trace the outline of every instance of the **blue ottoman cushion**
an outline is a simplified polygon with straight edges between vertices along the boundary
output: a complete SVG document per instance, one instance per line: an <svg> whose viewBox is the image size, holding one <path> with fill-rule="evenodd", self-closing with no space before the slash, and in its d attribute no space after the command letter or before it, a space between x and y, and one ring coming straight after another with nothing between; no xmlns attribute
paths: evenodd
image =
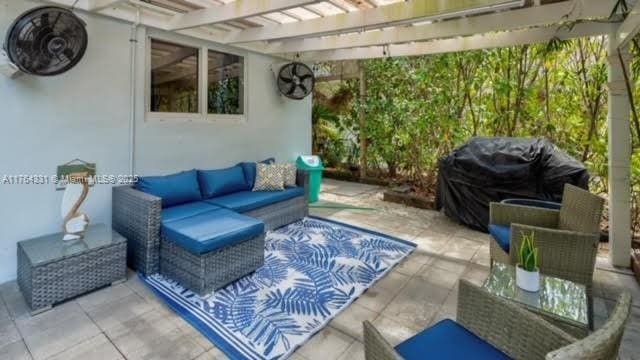
<svg viewBox="0 0 640 360"><path fill-rule="evenodd" d="M490 360L509 359L511 358L498 349L483 340L456 322L449 319L445 319L433 326L400 344L395 348L398 353L407 360L418 359L427 359L466 360L470 359L479 360L485 359Z"/></svg>
<svg viewBox="0 0 640 360"><path fill-rule="evenodd" d="M220 209L220 207L216 205L202 201L198 201L175 206L170 207L162 209L162 223L167 222L184 219L185 218L215 210Z"/></svg>
<svg viewBox="0 0 640 360"><path fill-rule="evenodd" d="M503 225L489 224L489 231L490 233L505 252L509 253L510 245L511 231L511 227Z"/></svg>
<svg viewBox="0 0 640 360"><path fill-rule="evenodd" d="M194 201L202 200L196 170L191 170L174 174L163 176L150 176L140 177L135 186L136 189L152 195L162 198L162 207L168 207Z"/></svg>
<svg viewBox="0 0 640 360"><path fill-rule="evenodd" d="M273 192L269 191L259 191L255 192L251 191L246 191L238 192L219 197L214 198L206 201L209 203L242 213L290 199L301 196L304 196L304 187L294 187L292 188L288 188L282 191L277 191Z"/></svg>
<svg viewBox="0 0 640 360"><path fill-rule="evenodd" d="M179 220L163 223L162 228L163 235L180 246L189 251L196 254L203 254L237 244L257 236L264 232L264 223L257 219L239 214L230 210L220 209L203 213Z"/></svg>

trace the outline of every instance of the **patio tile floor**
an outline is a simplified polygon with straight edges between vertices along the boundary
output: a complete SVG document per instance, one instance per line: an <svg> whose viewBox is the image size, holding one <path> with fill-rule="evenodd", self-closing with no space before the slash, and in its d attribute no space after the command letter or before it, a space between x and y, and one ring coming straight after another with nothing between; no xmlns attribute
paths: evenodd
<svg viewBox="0 0 640 360"><path fill-rule="evenodd" d="M396 344L443 318L455 318L457 295L457 281L462 277L480 285L489 273L489 236L461 227L438 212L414 209L381 201L381 193L376 187L327 180L320 205L347 205L376 208L376 211L312 207L312 214L375 230L415 242L418 249L294 354L293 360L332 359L363 359L361 322L366 319L373 322L391 343ZM130 273L125 283L103 289L57 306L50 311L31 317L15 282L0 284L0 359L114 359L193 359L204 360L227 359L224 355L196 330L157 299L135 274ZM628 273L607 267L606 248L599 256L594 285L596 326L604 322L618 295L624 288L632 292L634 303L632 315L622 344L621 359L635 359L640 351L640 287Z"/></svg>

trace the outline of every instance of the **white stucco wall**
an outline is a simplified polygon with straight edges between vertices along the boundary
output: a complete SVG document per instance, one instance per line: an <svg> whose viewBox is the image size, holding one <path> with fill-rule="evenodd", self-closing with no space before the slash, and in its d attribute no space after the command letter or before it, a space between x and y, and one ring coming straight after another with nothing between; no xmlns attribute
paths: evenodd
<svg viewBox="0 0 640 360"><path fill-rule="evenodd" d="M85 57L77 67L62 75L48 78L25 76L12 80L0 75L0 175L55 174L56 166L78 157L96 163L99 174L127 174L129 170L129 114L130 110L129 81L129 24L86 14L79 14L86 20L90 41ZM311 102L309 98L303 101L284 100L277 94L270 66L278 60L247 52L248 79L248 114L246 122L152 122L144 120L144 72L138 72L135 172L140 175L161 174L192 168L214 168L274 156L280 161L293 160L297 155L311 152ZM58 231L61 225L59 206L62 193L55 190L53 185L0 185L0 283L15 278L17 240ZM97 185L92 188L83 209L94 222L111 223L111 188L107 185ZM4 36L11 22L21 13L38 3L10 0L0 0L0 39ZM138 70L144 70L145 28L139 31Z"/></svg>

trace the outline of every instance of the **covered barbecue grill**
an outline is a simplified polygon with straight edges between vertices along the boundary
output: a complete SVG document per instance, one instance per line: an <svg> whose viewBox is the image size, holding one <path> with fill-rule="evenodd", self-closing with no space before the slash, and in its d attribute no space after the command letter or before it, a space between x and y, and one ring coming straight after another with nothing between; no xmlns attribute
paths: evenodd
<svg viewBox="0 0 640 360"><path fill-rule="evenodd" d="M561 201L564 184L568 183L587 189L589 178L588 172L584 165L545 139L493 137L476 137L471 140L440 160L439 165L436 205L438 209L443 209L446 215L472 228L486 232L489 220L489 203L511 198L537 199L557 202Z"/></svg>

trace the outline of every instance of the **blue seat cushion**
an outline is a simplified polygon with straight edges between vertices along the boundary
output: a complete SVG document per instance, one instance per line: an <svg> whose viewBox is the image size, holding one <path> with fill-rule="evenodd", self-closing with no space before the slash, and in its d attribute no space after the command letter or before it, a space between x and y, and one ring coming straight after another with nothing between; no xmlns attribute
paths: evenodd
<svg viewBox="0 0 640 360"><path fill-rule="evenodd" d="M243 191L211 199L206 201L209 203L229 209L242 213L287 200L304 195L304 188L300 187L292 187L284 190L275 192L263 191L259 191L255 192L251 191Z"/></svg>
<svg viewBox="0 0 640 360"><path fill-rule="evenodd" d="M466 360L470 359L479 360L485 359L489 360L510 359L510 357L457 323L449 319L445 319L402 343L395 348L398 353L407 360L420 359L461 360Z"/></svg>
<svg viewBox="0 0 640 360"><path fill-rule="evenodd" d="M511 229L510 225L508 226L503 225L489 224L489 231L490 233L500 246L505 252L509 253L510 245L511 233Z"/></svg>
<svg viewBox="0 0 640 360"><path fill-rule="evenodd" d="M202 199L196 170L191 170L174 174L163 176L150 176L140 177L138 182L136 183L135 188L146 193L162 198L162 207L168 207L194 201L198 201Z"/></svg>
<svg viewBox="0 0 640 360"><path fill-rule="evenodd" d="M220 209L219 206L202 201L194 202L178 205L162 209L162 222L168 222L182 219L214 210Z"/></svg>
<svg viewBox="0 0 640 360"><path fill-rule="evenodd" d="M241 166L237 165L229 168L214 170L198 170L198 178L203 197L207 199L232 193L251 189L246 182L243 169Z"/></svg>
<svg viewBox="0 0 640 360"><path fill-rule="evenodd" d="M163 235L180 246L189 251L196 254L202 254L217 250L243 242L264 233L264 223L257 219L239 214L230 210L222 209L212 211L203 213L179 220L163 223L162 228Z"/></svg>
<svg viewBox="0 0 640 360"><path fill-rule="evenodd" d="M242 162L237 165L242 166L245 176L245 180L250 190L254 187L256 175L256 162ZM260 161L260 163L271 164L275 163L275 158L270 158Z"/></svg>

